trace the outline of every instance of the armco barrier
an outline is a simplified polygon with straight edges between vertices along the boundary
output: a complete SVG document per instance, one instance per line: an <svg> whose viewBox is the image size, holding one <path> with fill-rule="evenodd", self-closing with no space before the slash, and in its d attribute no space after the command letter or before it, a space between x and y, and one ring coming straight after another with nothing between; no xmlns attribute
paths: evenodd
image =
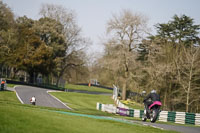
<svg viewBox="0 0 200 133"><path fill-rule="evenodd" d="M200 114L195 114L195 125L200 125Z"/></svg>
<svg viewBox="0 0 200 133"><path fill-rule="evenodd" d="M193 124L194 126L195 122L195 113L186 113L185 120L185 124Z"/></svg>
<svg viewBox="0 0 200 133"><path fill-rule="evenodd" d="M113 106L115 105L109 104L105 104L97 103L97 107L96 105L97 110L100 110L104 112L112 113L116 114L117 112L117 107Z"/></svg>
<svg viewBox="0 0 200 133"><path fill-rule="evenodd" d="M134 117L139 118L140 118L140 110L136 109L134 109Z"/></svg>
<svg viewBox="0 0 200 133"><path fill-rule="evenodd" d="M200 114L190 113L181 112L177 112L161 111L159 115L158 121L167 122L172 122L180 124L191 124L200 126ZM143 110L134 109L130 109L118 107L116 107L113 105L109 104L105 104L97 103L97 110L98 110L110 113L117 114L124 116L134 117L137 118L141 118L144 112Z"/></svg>
<svg viewBox="0 0 200 133"><path fill-rule="evenodd" d="M167 122L168 115L168 111L162 111L160 112L159 121L166 122Z"/></svg>
<svg viewBox="0 0 200 133"><path fill-rule="evenodd" d="M141 119L144 113L144 110L140 110L140 117Z"/></svg>
<svg viewBox="0 0 200 133"><path fill-rule="evenodd" d="M176 112L168 112L168 114L167 121L170 122L175 122L176 114Z"/></svg>
<svg viewBox="0 0 200 133"><path fill-rule="evenodd" d="M181 124L185 124L185 112L176 112L175 124L176 123Z"/></svg>
<svg viewBox="0 0 200 133"><path fill-rule="evenodd" d="M164 122L172 122L182 124L191 124L200 126L200 114L196 113L197 114L193 113L177 112L165 111L161 111L159 115L158 120ZM97 103L97 109L99 110L108 112L113 113L115 112L120 115L125 116L140 118L142 118L142 116L144 112L143 110L131 109L122 103L120 101L117 97L113 95L113 98L117 107L115 109L112 105L112 110L111 108L111 105L107 105L103 104ZM115 111L110 111L113 110Z"/></svg>
<svg viewBox="0 0 200 133"><path fill-rule="evenodd" d="M118 107L117 113L121 115L122 116L129 116L129 109L123 108Z"/></svg>
<svg viewBox="0 0 200 133"><path fill-rule="evenodd" d="M134 117L134 110L133 109L129 109L129 115L130 117Z"/></svg>

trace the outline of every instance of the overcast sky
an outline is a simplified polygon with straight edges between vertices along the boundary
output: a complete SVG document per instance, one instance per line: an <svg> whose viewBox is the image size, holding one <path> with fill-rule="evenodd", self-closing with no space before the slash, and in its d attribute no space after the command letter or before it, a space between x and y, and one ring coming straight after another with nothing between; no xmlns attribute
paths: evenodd
<svg viewBox="0 0 200 133"><path fill-rule="evenodd" d="M165 23L169 21L175 14L180 15L184 14L194 19L196 24L200 24L200 0L3 0L3 2L7 4L13 11L17 16L23 16L25 15L30 18L34 19L38 19L41 17L38 15L41 5L47 3L51 4L55 4L64 6L66 8L74 10L76 12L78 25L82 28L82 34L86 37L90 38L93 43L93 47L91 47L91 51L97 52L102 50L100 38L105 35L106 25L107 22L111 17L113 13L119 13L123 9L128 9L134 12L143 14L149 18L149 26L153 31L153 25L160 23Z"/></svg>

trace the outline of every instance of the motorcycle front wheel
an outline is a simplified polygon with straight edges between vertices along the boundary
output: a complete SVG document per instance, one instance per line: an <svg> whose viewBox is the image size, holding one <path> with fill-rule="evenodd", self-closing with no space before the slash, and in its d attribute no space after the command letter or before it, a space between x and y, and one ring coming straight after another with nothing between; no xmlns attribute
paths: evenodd
<svg viewBox="0 0 200 133"><path fill-rule="evenodd" d="M142 121L144 121L144 123L147 119L146 113L147 113L145 109L144 108L144 112L142 116Z"/></svg>
<svg viewBox="0 0 200 133"><path fill-rule="evenodd" d="M142 121L144 121L144 123L147 119L145 115L142 116Z"/></svg>

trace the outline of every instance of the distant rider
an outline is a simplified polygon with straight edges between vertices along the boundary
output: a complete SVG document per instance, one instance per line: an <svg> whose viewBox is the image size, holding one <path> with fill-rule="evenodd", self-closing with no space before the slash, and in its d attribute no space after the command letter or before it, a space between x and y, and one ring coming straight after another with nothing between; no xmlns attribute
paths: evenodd
<svg viewBox="0 0 200 133"><path fill-rule="evenodd" d="M156 90L152 90L150 94L147 95L143 102L144 102L145 107L148 112L149 110L148 106L149 107L152 103L153 105L153 102L158 101L160 101L160 97L156 92Z"/></svg>
<svg viewBox="0 0 200 133"><path fill-rule="evenodd" d="M32 104L33 105L37 104L36 103L36 99L34 95L30 100L30 101Z"/></svg>

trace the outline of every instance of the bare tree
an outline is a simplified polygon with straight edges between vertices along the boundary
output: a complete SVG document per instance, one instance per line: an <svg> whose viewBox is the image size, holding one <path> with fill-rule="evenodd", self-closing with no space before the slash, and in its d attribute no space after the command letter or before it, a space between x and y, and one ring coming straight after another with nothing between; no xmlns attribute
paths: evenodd
<svg viewBox="0 0 200 133"><path fill-rule="evenodd" d="M200 66L199 68L200 62L200 47L198 46L191 45L189 48L181 45L177 53L177 57L174 60L175 66L176 64L177 75L177 79L181 87L180 95L181 96L183 96L178 98L182 100L181 101L186 105L186 112L190 112L189 108L194 102L199 101L199 91L200 87L199 83L200 79L199 74L200 76Z"/></svg>
<svg viewBox="0 0 200 133"><path fill-rule="evenodd" d="M136 50L138 45L144 37L144 33L146 33L147 29L146 25L147 19L143 16L139 14L135 14L128 10L124 10L118 15L114 14L110 20L108 21L107 28L107 33L111 35L112 39L111 40L113 41L108 42L107 45L112 45L112 50L115 49L113 54L109 56L115 57L110 59L112 59L112 60L109 64L112 62L115 62L115 66L114 66L117 70L121 78L122 86L122 99L125 100L126 98L126 93L128 82L134 74L130 70L136 67L136 65L135 60L137 56ZM109 48L108 46L106 47Z"/></svg>
<svg viewBox="0 0 200 133"><path fill-rule="evenodd" d="M144 65L143 69L145 73L143 74L144 76L145 84L140 84L146 89L144 90L151 91L148 89L156 89L160 93L162 100L164 109L169 109L173 104L172 102L174 94L178 92L177 91L174 87L175 84L173 80L176 75L177 74L173 74L176 72L175 69L174 63L173 61L174 55L173 53L175 52L173 43L167 42L168 41L163 41L158 38L154 38L154 40L144 40L143 43L144 46L147 54L145 58L147 60L142 60Z"/></svg>

